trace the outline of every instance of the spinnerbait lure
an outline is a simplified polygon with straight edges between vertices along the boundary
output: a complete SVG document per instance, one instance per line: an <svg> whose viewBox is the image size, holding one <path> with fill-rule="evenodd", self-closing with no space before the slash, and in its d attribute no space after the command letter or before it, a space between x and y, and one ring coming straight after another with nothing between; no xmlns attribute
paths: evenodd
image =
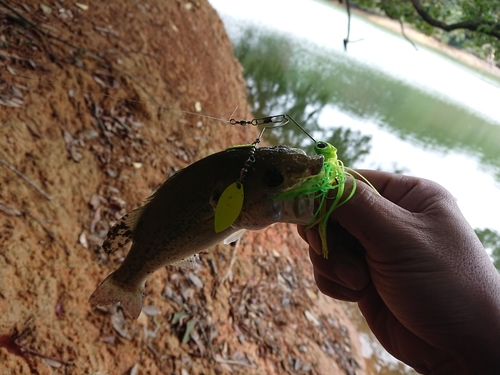
<svg viewBox="0 0 500 375"><path fill-rule="evenodd" d="M257 145L266 129L284 126L291 121L297 126L313 141L316 154L324 156L324 166L320 173L306 177L300 185L277 196L274 200L287 200L302 196L311 196L318 201L318 206L306 229L318 225L318 229L322 243L323 256L328 259L328 252L326 232L329 216L336 209L344 204L352 198L356 189L356 181L351 172L358 175L376 191L374 187L361 175L352 169L345 167L343 163L337 156L337 149L328 142L317 141L301 126L290 116L286 114L282 114L249 121L229 119L231 124L248 125L265 125L256 141L252 144L254 153ZM219 210L219 217L225 217L224 226L219 226L216 219L216 230L223 230L231 225L239 215L244 198L242 187L242 182L245 174L251 164L252 156L251 154L241 172L240 179L228 187L219 201L216 211L216 218ZM345 195L345 186L348 176L352 179L353 183L350 191ZM329 196L334 191L333 197Z"/></svg>

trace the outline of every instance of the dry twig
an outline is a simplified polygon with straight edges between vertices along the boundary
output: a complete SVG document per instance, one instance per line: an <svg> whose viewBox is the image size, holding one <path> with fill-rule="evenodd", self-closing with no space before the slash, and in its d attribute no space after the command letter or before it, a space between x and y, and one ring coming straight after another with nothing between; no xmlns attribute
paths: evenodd
<svg viewBox="0 0 500 375"><path fill-rule="evenodd" d="M68 248L57 239L54 233L44 226L42 222L28 211L24 211L23 213L24 215L29 217L39 224L42 228L52 240L56 243L62 248L63 248L67 255L71 254L70 253Z"/></svg>
<svg viewBox="0 0 500 375"><path fill-rule="evenodd" d="M23 346L16 343L21 349L22 351L42 358L60 363L67 366L73 364L73 362L71 361L65 361L61 359L55 357L49 356L32 349Z"/></svg>
<svg viewBox="0 0 500 375"><path fill-rule="evenodd" d="M219 285L223 284L225 281L231 277L232 277L232 268L236 259L236 252L239 246L241 241L241 236L236 242L234 245L234 246L230 262L227 270L225 274L220 280Z"/></svg>
<svg viewBox="0 0 500 375"><path fill-rule="evenodd" d="M43 196L48 200L50 201L52 198L40 188L26 176L14 167L4 160L0 158L0 163L7 167L8 168L22 178L29 184L34 188Z"/></svg>

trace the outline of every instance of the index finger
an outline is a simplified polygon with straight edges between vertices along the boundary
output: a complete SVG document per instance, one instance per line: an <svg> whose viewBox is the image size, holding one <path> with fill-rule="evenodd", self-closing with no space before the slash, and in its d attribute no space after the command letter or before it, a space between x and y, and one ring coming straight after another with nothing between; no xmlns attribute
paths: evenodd
<svg viewBox="0 0 500 375"><path fill-rule="evenodd" d="M365 182L356 174L358 173L368 180L376 189L382 197L402 208L410 212L422 212L432 203L441 199L448 200L452 197L447 191L438 184L432 181L420 178L386 172L371 170L356 170L353 176L357 178L361 182L357 188L364 190L368 187L361 185Z"/></svg>

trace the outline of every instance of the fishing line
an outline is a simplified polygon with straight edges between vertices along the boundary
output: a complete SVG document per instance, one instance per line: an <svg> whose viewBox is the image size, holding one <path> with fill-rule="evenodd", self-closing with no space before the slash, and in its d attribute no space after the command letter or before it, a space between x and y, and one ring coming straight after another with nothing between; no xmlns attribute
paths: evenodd
<svg viewBox="0 0 500 375"><path fill-rule="evenodd" d="M93 94L105 97L121 100L128 102L140 104L147 104L152 106L170 111L178 111L182 113L196 116L202 118L229 123L232 125L247 125L258 126L265 125L258 136L259 143L265 130L269 129L282 127L286 125L291 121L305 134L314 142L316 143L316 141L303 127L288 114L282 114L269 116L261 118L255 118L251 120L237 120L232 117L239 107L237 105L229 118L230 119L208 115L155 103L148 101L144 101L122 97L117 95L108 94L82 89L75 89L38 77L32 77L18 74L14 76L28 80L35 81L61 87L67 90L75 90L84 94ZM28 87L29 89L36 90L34 87Z"/></svg>
<svg viewBox="0 0 500 375"><path fill-rule="evenodd" d="M222 118L190 111L185 110L178 108L170 107L156 103L126 98L115 95L96 92L79 88L73 90L86 94L93 94L105 97L121 100L128 102L140 104L147 104L159 108L171 111L178 111L186 114L195 115L195 116L209 119L229 123L229 119ZM23 78L28 80L37 81L60 87L67 90L72 90L74 89L52 82L52 81L36 77L31 77L17 74L13 77L18 77ZM30 89L36 90L36 88L32 87L27 87ZM234 114L238 107L237 106L233 114Z"/></svg>

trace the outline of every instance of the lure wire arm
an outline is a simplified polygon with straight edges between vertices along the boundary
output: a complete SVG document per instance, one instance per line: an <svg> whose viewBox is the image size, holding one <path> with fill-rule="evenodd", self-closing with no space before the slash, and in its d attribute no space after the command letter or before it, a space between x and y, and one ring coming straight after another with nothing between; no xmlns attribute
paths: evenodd
<svg viewBox="0 0 500 375"><path fill-rule="evenodd" d="M271 128L280 127L285 125L289 123L289 121L286 115L277 115L273 116L270 116L262 118L255 118L251 120L236 120L232 118L228 121L232 125L243 125L241 126L250 125L257 126L261 125L272 124L274 125L268 125L264 128Z"/></svg>
<svg viewBox="0 0 500 375"><path fill-rule="evenodd" d="M286 125L291 121L304 133L314 142L316 143L316 140L296 121L288 114L282 114L259 118L255 118L251 120L236 120L232 117L229 121L230 124L235 125L243 125L241 126L250 125L257 126L261 125L265 125L258 139L261 137L265 129L270 129L275 128L282 127ZM271 124L273 125L266 125Z"/></svg>
<svg viewBox="0 0 500 375"><path fill-rule="evenodd" d="M288 114L282 114L278 115L274 115L261 118L255 118L251 120L237 120L233 118L228 119L231 125L239 125L243 126L250 125L255 126L264 125L259 135L253 143L250 150L250 154L240 172L240 176L236 183L243 184L244 179L249 169L255 162L255 155L257 144L261 142L261 139L266 129L271 129L285 126L291 121L315 143L317 143L315 139L300 125Z"/></svg>

